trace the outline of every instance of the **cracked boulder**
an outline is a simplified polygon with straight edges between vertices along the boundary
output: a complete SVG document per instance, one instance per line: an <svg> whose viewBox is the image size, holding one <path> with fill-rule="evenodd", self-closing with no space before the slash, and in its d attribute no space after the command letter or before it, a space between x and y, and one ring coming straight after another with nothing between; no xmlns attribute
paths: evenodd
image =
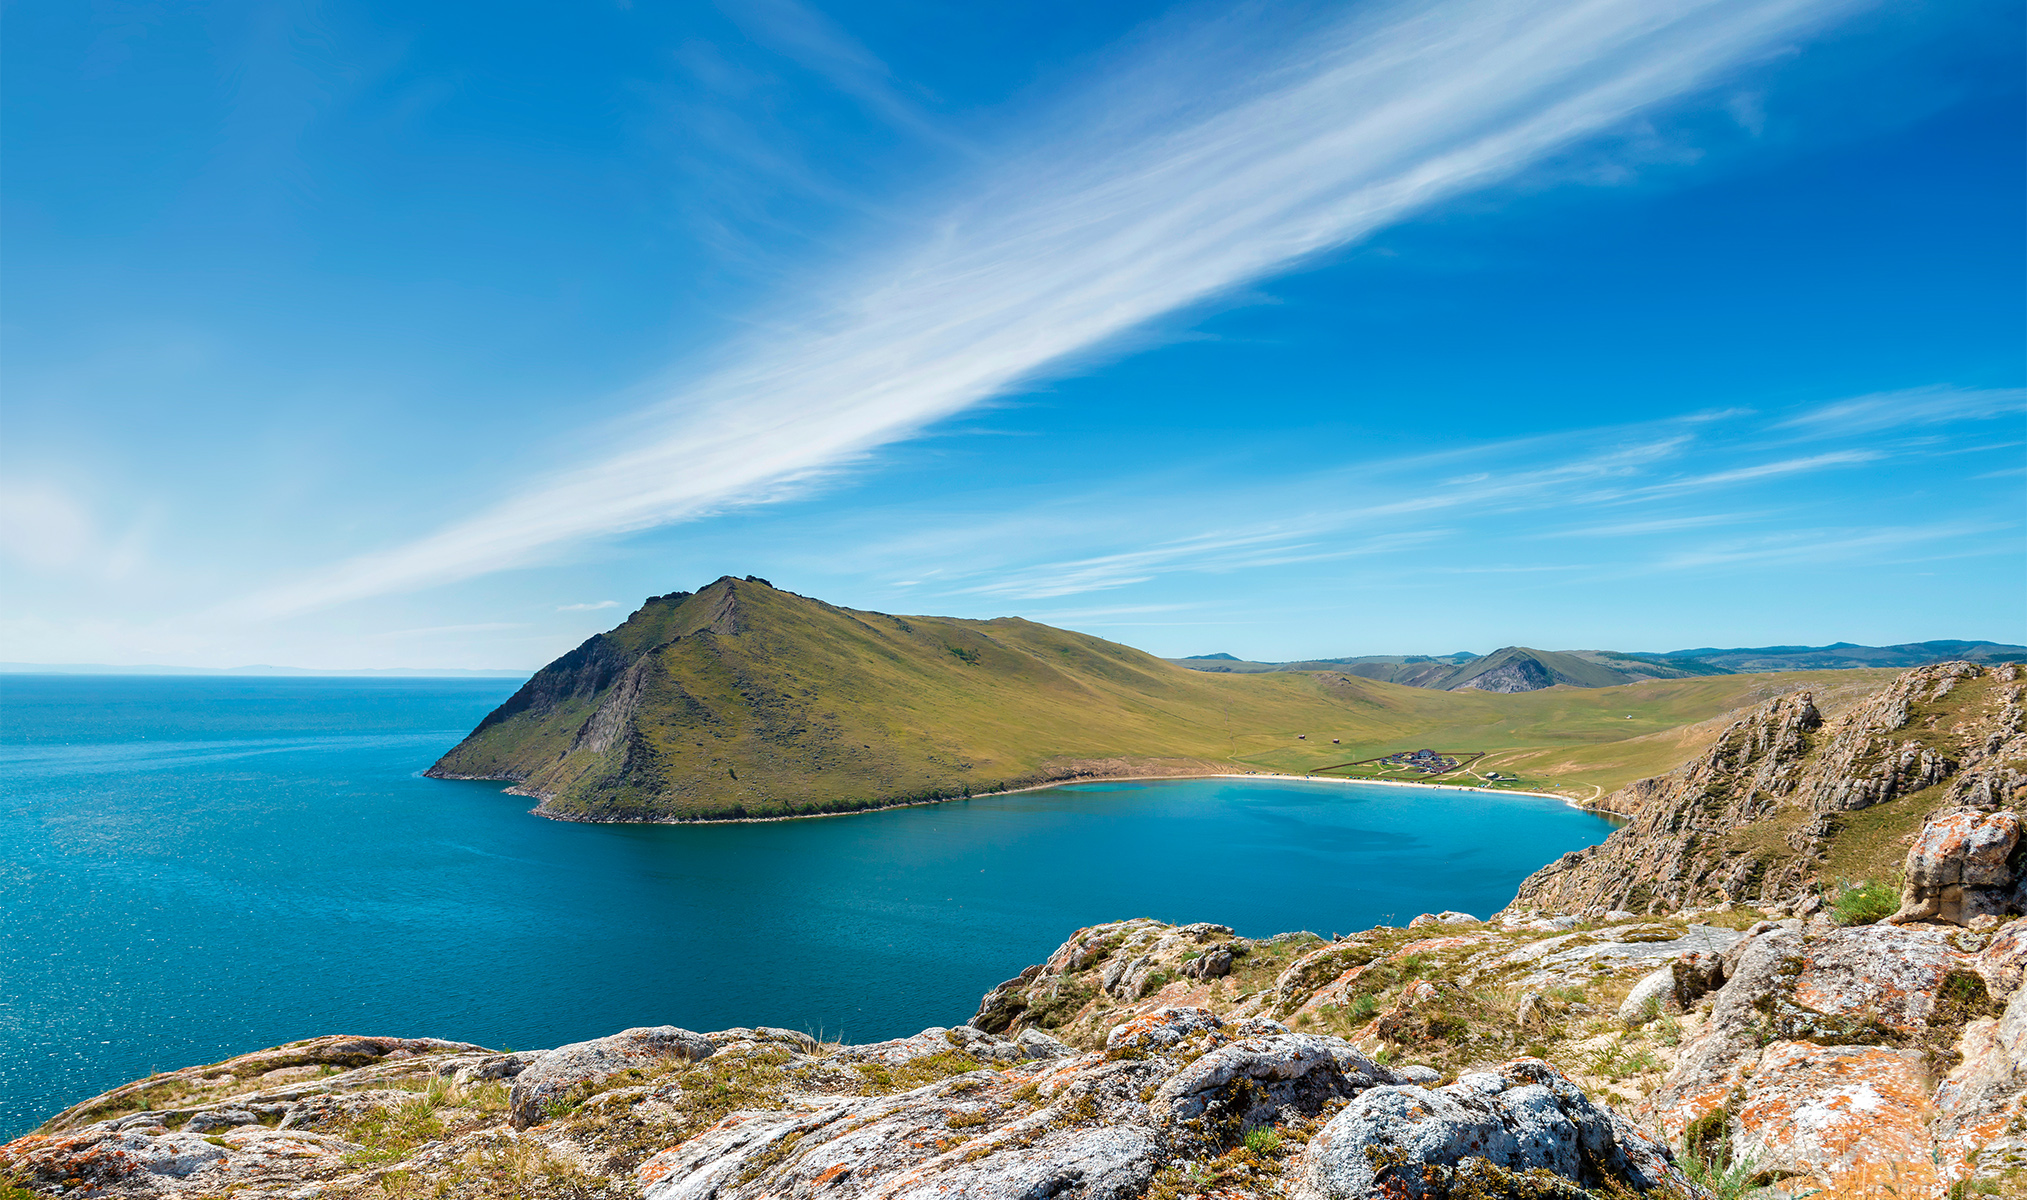
<svg viewBox="0 0 2027 1200"><path fill-rule="evenodd" d="M1664 1146L1639 1131L1625 1118L1590 1101L1558 1071L1538 1059L1520 1059L1491 1072L1470 1073L1448 1087L1432 1089L1409 1085L1376 1086L1360 1093L1312 1138L1292 1170L1296 1200L1362 1200L1377 1196L1432 1200L1452 1193L1578 1197L1583 1189L1617 1186L1641 1192L1664 1187L1687 1189L1687 1183Z"/></svg>
<svg viewBox="0 0 2027 1200"><path fill-rule="evenodd" d="M1964 926L1981 916L2004 916L2020 911L2016 869L2011 860L2022 834L2019 814L2006 810L1987 814L1967 807L1941 810L1930 817L1907 856L1901 907L1888 920L1893 923L1932 921Z"/></svg>
<svg viewBox="0 0 2027 1200"><path fill-rule="evenodd" d="M562 1046L543 1054L514 1077L509 1104L515 1126L523 1128L541 1122L551 1105L572 1100L582 1089L629 1069L652 1069L678 1061L693 1062L710 1056L717 1048L708 1037L672 1026L634 1028L603 1038Z"/></svg>

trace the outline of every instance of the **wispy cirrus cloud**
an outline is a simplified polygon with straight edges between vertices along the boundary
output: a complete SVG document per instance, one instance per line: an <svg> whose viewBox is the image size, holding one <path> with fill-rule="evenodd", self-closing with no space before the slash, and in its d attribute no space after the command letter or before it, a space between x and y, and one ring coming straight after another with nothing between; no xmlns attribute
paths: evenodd
<svg viewBox="0 0 2027 1200"><path fill-rule="evenodd" d="M595 602L576 603L561 605L556 608L556 612L577 612L596 611L620 607L620 601L607 599Z"/></svg>
<svg viewBox="0 0 2027 1200"><path fill-rule="evenodd" d="M1744 513L1702 513L1628 521L1622 521L1545 531L1534 534L1534 538L1605 538L1644 537L1687 530L1734 524L1757 515Z"/></svg>
<svg viewBox="0 0 2027 1200"><path fill-rule="evenodd" d="M1654 492L1680 491L1723 486L1815 471L1831 467L1863 465L1877 461L1883 456L1880 452L1868 450L1847 450L1773 461L1665 481L1650 486L1647 490Z"/></svg>
<svg viewBox="0 0 2027 1200"><path fill-rule="evenodd" d="M1821 434L1840 435L1874 432L1887 429L2027 414L2027 388L1967 388L1941 384L1854 397L1818 407L1781 422L1776 428Z"/></svg>
<svg viewBox="0 0 2027 1200"><path fill-rule="evenodd" d="M1862 557L1884 561L1927 560L2013 552L2011 546L1994 540L1990 535L2019 527L1978 522L1949 522L1926 525L1862 529L1837 528L1788 530L1753 538L1731 540L1663 555L1655 565L1668 570L1694 570L1768 562L1798 566Z"/></svg>
<svg viewBox="0 0 2027 1200"><path fill-rule="evenodd" d="M824 299L799 315L782 318L631 424L607 456L535 481L514 498L406 544L358 557L246 599L236 611L273 617L527 564L573 541L639 530L795 494L880 447L1075 363L1161 315L1216 297L1460 194L1509 178L1579 141L1614 131L1645 110L1708 84L1859 6L1859 0L1429 0L1351 14L1239 54L1204 56L1218 74L1192 78L1192 58L1160 45L1089 98L1082 118L1030 153L1009 153L924 209L914 241L874 248L830 284L804 290ZM819 57L847 77L871 81L878 71L826 32Z"/></svg>
<svg viewBox="0 0 2027 1200"><path fill-rule="evenodd" d="M1173 515L1095 504L1120 520L1120 531L1107 535L1086 531L1087 543L1109 536L1127 545L1118 551L1028 560L991 557L959 566L952 552L995 540L1058 547L1069 536L1047 514L1026 518L1029 528L982 528L967 520L956 538L921 530L867 552L938 564L949 595L1026 601L1114 591L1179 573L1218 574L1263 567L1370 558L1396 573L1445 574L1637 573L1782 560L1782 556L1889 554L1910 541L1948 537L1956 527L1812 530L1793 539L1776 534L1718 537L1689 546L1682 535L1794 518L1792 490L1816 474L1955 451L1939 447L1905 446L1894 454L1868 449L1837 450L1706 469L1757 452L1768 427L1747 410L1732 410L1723 421L1684 418L1490 442L1310 474L1265 489L1255 484L1227 494L1203 495L1187 514L1225 513L1214 528L1178 529ZM1596 562L1543 563L1507 544L1590 538L1625 538L1646 547L1639 555ZM1714 512L1682 508L1733 492L1755 507ZM1240 514L1281 513L1247 522Z"/></svg>
<svg viewBox="0 0 2027 1200"><path fill-rule="evenodd" d="M893 127L941 145L959 147L959 143L925 116L918 105L901 91L889 66L824 14L794 0L739 0L735 3L721 1L717 8L750 36L827 80L832 86Z"/></svg>

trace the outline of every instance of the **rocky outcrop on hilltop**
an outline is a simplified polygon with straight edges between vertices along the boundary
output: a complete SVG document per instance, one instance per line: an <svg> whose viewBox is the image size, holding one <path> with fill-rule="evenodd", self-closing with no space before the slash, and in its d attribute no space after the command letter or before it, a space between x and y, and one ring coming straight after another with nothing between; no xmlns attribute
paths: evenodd
<svg viewBox="0 0 2027 1200"><path fill-rule="evenodd" d="M1621 909L1658 912L1729 901L1806 911L1833 882L1877 879L1892 872L1912 835L1941 807L1967 807L1985 811L2027 803L2027 720L2019 665L1985 666L1959 662L1914 669L1835 719L1825 723L1806 690L1770 700L1727 728L1708 751L1668 775L1641 780L1601 801L1599 807L1634 814L1632 823L1599 846L1572 853L1527 879L1516 903L1561 911ZM1995 911L2022 911L2013 901L1995 901Z"/></svg>

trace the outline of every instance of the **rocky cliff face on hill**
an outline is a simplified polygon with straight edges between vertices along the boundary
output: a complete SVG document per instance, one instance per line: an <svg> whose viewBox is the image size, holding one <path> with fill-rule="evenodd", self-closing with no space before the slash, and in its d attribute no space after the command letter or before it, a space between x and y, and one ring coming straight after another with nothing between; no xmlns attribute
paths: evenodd
<svg viewBox="0 0 2027 1200"><path fill-rule="evenodd" d="M1824 722L1806 691L1772 699L1726 729L1711 749L1668 775L1639 781L1601 800L1600 807L1632 815L1634 821L1598 847L1574 852L1524 882L1518 903L1563 911L1618 908L1655 912L1728 901L1807 912L1836 884L1885 879L1899 863L1913 834L1940 808L1969 806L1984 810L2021 804L2027 783L2027 714L2020 666L1947 663L1912 670L1832 722Z"/></svg>

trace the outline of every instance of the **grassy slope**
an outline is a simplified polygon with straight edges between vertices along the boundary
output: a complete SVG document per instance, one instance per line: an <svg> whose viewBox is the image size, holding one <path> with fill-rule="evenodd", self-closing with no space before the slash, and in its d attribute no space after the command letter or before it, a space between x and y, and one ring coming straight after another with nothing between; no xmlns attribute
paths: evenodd
<svg viewBox="0 0 2027 1200"><path fill-rule="evenodd" d="M636 661L639 702L609 746L586 745L579 732L603 702L609 724L627 684L611 669L602 689L555 687L545 702L484 725L439 764L445 774L519 780L553 815L616 820L823 811L996 790L1084 773L1117 774L1252 769L1296 772L1418 745L1505 752L1503 767L1529 783L1573 788L1576 795L1671 767L1698 748L1694 740L1638 739L1707 720L1770 693L1806 684L1808 673L1663 681L1606 689L1559 688L1512 695L1410 688L1334 673L1213 674L1190 671L1124 646L1014 618L980 621L855 612L753 583L727 579L690 596L652 602L605 638L601 652L618 664ZM1829 672L1822 675L1889 677L1890 672Z"/></svg>
<svg viewBox="0 0 2027 1200"><path fill-rule="evenodd" d="M1823 711L1834 714L1892 679L1898 671L1882 669L1734 675L1650 681L1607 688L1558 687L1519 694L1427 690L1368 683L1389 707L1389 720L1348 723L1292 745L1262 736L1245 745L1239 760L1266 769L1304 772L1339 763L1417 747L1490 752L1474 769L1520 775L1519 788L1556 791L1587 800L1637 779L1671 770L1709 745L1737 710L1784 692L1810 687Z"/></svg>

